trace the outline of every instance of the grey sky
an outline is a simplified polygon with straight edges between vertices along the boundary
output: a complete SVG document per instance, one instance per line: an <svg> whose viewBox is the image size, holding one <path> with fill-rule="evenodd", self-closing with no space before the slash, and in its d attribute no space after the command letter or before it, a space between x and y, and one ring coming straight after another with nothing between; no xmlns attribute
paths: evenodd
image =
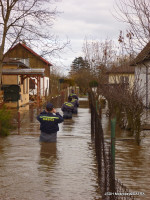
<svg viewBox="0 0 150 200"><path fill-rule="evenodd" d="M112 13L115 13L113 6L114 6L114 0L63 0L57 3L57 7L59 11L64 12L55 20L53 29L55 33L59 36L61 40L66 39L67 36L71 43L72 52L70 49L66 50L64 54L60 55L63 57L62 64L60 61L57 61L57 66L61 65L62 66L62 70L67 71L67 70L75 57L82 56L82 48L83 42L85 37L94 39L98 40L113 39L117 40L119 35L119 31L123 29L125 25L119 22L113 17ZM54 58L53 63L57 60Z"/></svg>

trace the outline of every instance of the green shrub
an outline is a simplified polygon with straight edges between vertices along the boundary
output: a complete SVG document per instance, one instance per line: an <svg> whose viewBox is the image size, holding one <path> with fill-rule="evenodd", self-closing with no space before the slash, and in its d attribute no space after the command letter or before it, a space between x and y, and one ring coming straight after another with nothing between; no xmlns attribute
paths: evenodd
<svg viewBox="0 0 150 200"><path fill-rule="evenodd" d="M98 87L98 82L95 80L91 81L89 83L90 88L91 87Z"/></svg>
<svg viewBox="0 0 150 200"><path fill-rule="evenodd" d="M3 106L0 110L0 136L5 136L9 135L9 132L12 127L11 122L12 117L11 112L7 110L6 106Z"/></svg>

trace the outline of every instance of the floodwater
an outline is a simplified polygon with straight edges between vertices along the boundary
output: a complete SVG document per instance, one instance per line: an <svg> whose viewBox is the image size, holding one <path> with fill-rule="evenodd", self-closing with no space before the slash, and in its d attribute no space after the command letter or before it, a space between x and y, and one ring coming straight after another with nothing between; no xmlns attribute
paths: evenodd
<svg viewBox="0 0 150 200"><path fill-rule="evenodd" d="M21 117L21 123L20 128L13 131L10 136L0 139L0 200L101 200L100 189L98 185L97 174L97 169L94 146L91 141L90 128L90 113L88 108L88 104L84 99L80 99L80 106L78 114L74 116L72 120L66 120L58 126L61 128L58 134L57 144L39 144L39 137L40 132L39 127L39 122L35 119L40 110L32 107L25 107L20 109ZM136 144L133 138L129 136L129 132L121 130L117 126L116 131L116 178L120 180L129 190L131 192L137 192L142 193L134 199L141 200L150 200L150 192L149 188L150 182L150 151L149 147L150 141L150 132L143 132L144 137L142 139L140 146ZM104 110L102 123L106 140L110 141L110 125ZM56 109L61 113L60 108Z"/></svg>
<svg viewBox="0 0 150 200"><path fill-rule="evenodd" d="M150 143L150 131L143 131L141 134L141 142L139 146L135 141L134 138L130 136L130 132L128 131L121 130L120 128L116 126L116 153L115 160L116 178L124 184L129 190L132 194L138 193L135 197L136 200L149 200L150 198L150 147L149 149ZM103 128L105 135L107 141L111 133L110 128L110 124L106 116L105 111L103 111L103 118L102 122Z"/></svg>
<svg viewBox="0 0 150 200"><path fill-rule="evenodd" d="M21 126L19 132L17 130L13 131L11 135L5 138L0 138L0 200L101 200L100 190L98 185L97 174L97 169L94 148L91 141L90 128L90 113L87 107L87 102L83 102L81 98L80 103L81 105L78 111L78 115L74 116L72 120L65 120L60 126L60 131L58 132L57 143L55 144L39 144L39 137L40 132L39 127L39 123L35 118L40 111L36 109L27 107L20 110L21 116ZM61 113L60 108L56 109Z"/></svg>

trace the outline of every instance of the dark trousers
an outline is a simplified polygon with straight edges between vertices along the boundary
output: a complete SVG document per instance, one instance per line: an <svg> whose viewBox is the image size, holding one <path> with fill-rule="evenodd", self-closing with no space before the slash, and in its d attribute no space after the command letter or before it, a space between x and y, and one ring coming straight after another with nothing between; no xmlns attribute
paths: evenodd
<svg viewBox="0 0 150 200"><path fill-rule="evenodd" d="M63 118L66 119L71 119L72 117L72 112L70 112L64 111L63 114Z"/></svg>
<svg viewBox="0 0 150 200"><path fill-rule="evenodd" d="M57 132L55 133L51 133L49 134L41 131L40 137L39 141L42 142L56 142L57 140Z"/></svg>
<svg viewBox="0 0 150 200"><path fill-rule="evenodd" d="M78 112L78 111L77 107L74 107L73 114L77 114Z"/></svg>

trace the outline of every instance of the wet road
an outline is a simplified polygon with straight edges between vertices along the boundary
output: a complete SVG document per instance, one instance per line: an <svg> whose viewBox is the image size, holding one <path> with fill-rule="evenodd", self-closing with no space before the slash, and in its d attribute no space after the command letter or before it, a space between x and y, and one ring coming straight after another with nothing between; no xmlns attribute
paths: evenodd
<svg viewBox="0 0 150 200"><path fill-rule="evenodd" d="M89 110L83 102L83 106L80 106L78 115L73 117L73 119L64 121L60 126L60 130L58 133L58 140L56 144L40 144L38 140L40 132L39 129L39 124L36 118L38 110L34 109L30 109L26 111L21 111L21 127L18 135L18 131L13 131L9 137L0 139L0 200L86 200L101 200L97 178L97 171L94 148L91 142L90 127L90 115Z"/></svg>

